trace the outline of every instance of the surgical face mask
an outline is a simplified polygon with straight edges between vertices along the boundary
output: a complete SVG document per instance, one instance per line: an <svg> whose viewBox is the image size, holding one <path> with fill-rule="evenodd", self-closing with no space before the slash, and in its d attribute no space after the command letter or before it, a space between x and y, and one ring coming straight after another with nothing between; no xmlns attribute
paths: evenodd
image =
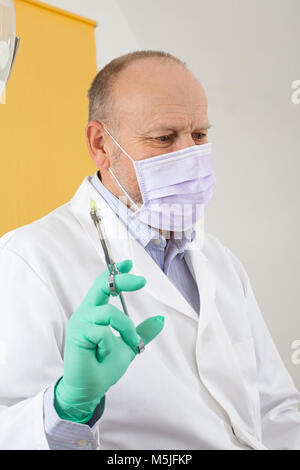
<svg viewBox="0 0 300 470"><path fill-rule="evenodd" d="M213 194L215 179L212 167L211 154L211 144L196 145L180 150L136 161L123 149L104 126L105 130L120 149L133 163L142 197L143 203L139 208L122 186L109 167L109 170L113 178L132 204L137 209L132 216L155 228L170 231L181 232L191 228L203 215L203 211L209 202Z"/></svg>

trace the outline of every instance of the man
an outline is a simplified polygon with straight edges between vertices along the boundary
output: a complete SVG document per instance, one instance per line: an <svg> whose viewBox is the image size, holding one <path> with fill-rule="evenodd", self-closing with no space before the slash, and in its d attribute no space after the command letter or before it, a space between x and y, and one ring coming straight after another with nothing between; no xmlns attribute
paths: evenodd
<svg viewBox="0 0 300 470"><path fill-rule="evenodd" d="M50 449L300 449L300 397L277 351L257 305L246 272L236 257L214 237L203 232L203 209L210 200L214 183L207 132L209 127L205 92L197 79L180 60L166 53L154 51L138 51L113 60L95 78L89 91L90 112L86 135L89 152L97 168L94 176L85 178L72 200L33 223L7 233L1 240L1 337L5 354L1 366L1 383L0 448ZM119 271L108 283L108 271L96 228L90 214L91 204L105 231ZM125 315L115 289L123 294L129 316ZM185 201L189 209L180 214ZM168 214L172 201L176 207Z"/></svg>

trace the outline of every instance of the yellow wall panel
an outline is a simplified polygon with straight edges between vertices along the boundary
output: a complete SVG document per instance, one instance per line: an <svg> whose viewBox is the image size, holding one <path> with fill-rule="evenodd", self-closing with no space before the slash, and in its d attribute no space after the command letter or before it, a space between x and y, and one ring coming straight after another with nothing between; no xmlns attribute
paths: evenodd
<svg viewBox="0 0 300 470"><path fill-rule="evenodd" d="M93 173L96 169L88 153L84 132L88 117L88 106L87 91L93 78L97 72L94 29L97 23L32 0L15 0L17 23L17 35L22 37L15 65L6 90L6 104L0 104L0 200L1 207L0 235L16 227L32 222L67 201L74 193L84 176Z"/></svg>

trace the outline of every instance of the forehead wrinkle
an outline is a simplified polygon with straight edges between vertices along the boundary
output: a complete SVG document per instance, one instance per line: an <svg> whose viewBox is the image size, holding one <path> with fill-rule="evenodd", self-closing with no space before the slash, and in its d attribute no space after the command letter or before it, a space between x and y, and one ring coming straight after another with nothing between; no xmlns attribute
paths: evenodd
<svg viewBox="0 0 300 470"><path fill-rule="evenodd" d="M171 104L158 104L154 106L149 109L148 114L149 118L153 121L161 119L165 119L164 116L169 116L173 119L176 119L184 121L186 117L194 119L201 119L206 112L208 108L206 104L189 106L180 104L181 105L175 104Z"/></svg>
<svg viewBox="0 0 300 470"><path fill-rule="evenodd" d="M155 113L162 112L172 114L194 114L206 112L208 108L206 101L202 104L186 103L162 103L160 100L160 103L153 103L149 110L150 113L153 109Z"/></svg>

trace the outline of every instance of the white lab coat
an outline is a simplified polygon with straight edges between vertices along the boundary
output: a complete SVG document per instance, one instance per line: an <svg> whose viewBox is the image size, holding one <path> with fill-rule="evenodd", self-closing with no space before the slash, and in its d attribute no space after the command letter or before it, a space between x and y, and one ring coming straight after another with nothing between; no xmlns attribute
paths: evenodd
<svg viewBox="0 0 300 470"><path fill-rule="evenodd" d="M130 316L136 326L149 316L162 315L166 318L163 330L129 366L123 377L107 391L105 410L95 431L98 449L300 449L300 413L297 409L300 397L276 349L257 305L245 271L235 256L214 237L206 233L203 247L194 242L184 256L199 286L201 309L199 316L142 247L128 232L86 177L71 200L37 221L7 233L0 240L0 449L48 449L43 420L43 395L48 386L56 382L63 372L64 331L67 320L78 307L97 276L106 268L97 233L89 214L91 197L100 208L115 260L133 259L132 273L145 275L147 282L143 289L125 294ZM111 302L120 307L118 298L112 297Z"/></svg>

